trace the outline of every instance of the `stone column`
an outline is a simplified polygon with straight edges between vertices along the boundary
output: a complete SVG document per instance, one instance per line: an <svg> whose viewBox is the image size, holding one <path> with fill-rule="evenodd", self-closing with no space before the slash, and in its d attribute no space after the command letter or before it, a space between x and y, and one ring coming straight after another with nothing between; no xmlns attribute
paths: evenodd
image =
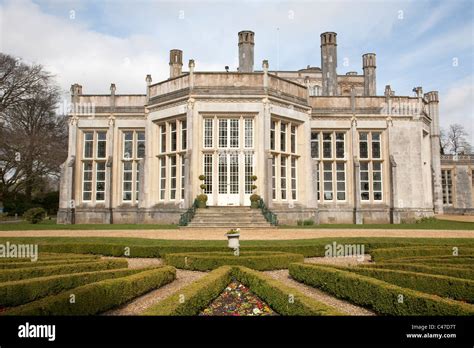
<svg viewBox="0 0 474 348"><path fill-rule="evenodd" d="M143 158L139 160L138 165L138 169L139 175L138 174L139 191L138 209L145 207L145 192L144 188L145 182L145 166L146 158Z"/></svg>
<svg viewBox="0 0 474 348"><path fill-rule="evenodd" d="M193 188L193 177L196 180L201 173L197 173L195 168L193 168L193 164L199 163L198 157L201 151L192 151L193 148L197 149L199 142L197 129L199 129L199 125L195 123L200 122L199 117L194 117L195 109L195 102L194 98L189 98L187 105L186 119L187 121L187 143L188 149L185 158L185 194L184 207L188 208L192 206L196 194ZM190 70L191 68L191 61L190 63Z"/></svg>
<svg viewBox="0 0 474 348"><path fill-rule="evenodd" d="M185 188L184 193L184 208L187 209L191 207L193 203L193 198L191 190L191 178L190 174L191 170L190 163L191 154L191 150L188 150L184 156L184 168L185 172L184 183Z"/></svg>
<svg viewBox="0 0 474 348"><path fill-rule="evenodd" d="M114 189L113 174L113 165L114 143L114 130L115 118L114 114L115 110L115 95L116 87L113 82L110 87L111 94L110 101L111 114L110 115L108 124L109 126L107 134L107 151L106 174L106 191L105 204L109 211L109 223L113 224L113 193Z"/></svg>
<svg viewBox="0 0 474 348"><path fill-rule="evenodd" d="M263 193L263 199L267 207L271 207L273 199L272 198L272 155L270 151L270 134L271 112L269 99L265 97L262 101L263 103L263 123L264 127L263 132L263 149L265 156L264 170L265 176L262 181L263 184L266 188Z"/></svg>
<svg viewBox="0 0 474 348"><path fill-rule="evenodd" d="M354 157L354 223L357 224L363 224L363 218L362 214L360 210L361 209L360 194L360 163L356 157Z"/></svg>
<svg viewBox="0 0 474 348"><path fill-rule="evenodd" d="M443 198L442 191L441 172L440 149L440 138L439 115L439 106L438 91L431 91L424 95L427 102L428 112L432 120L431 123L431 158L433 189L433 206L435 214L443 214Z"/></svg>
<svg viewBox="0 0 474 348"><path fill-rule="evenodd" d="M391 186L390 184L391 194L391 224L400 224L401 222L400 212L397 206L398 199L397 178L397 165L393 155L390 155L390 180Z"/></svg>
<svg viewBox="0 0 474 348"><path fill-rule="evenodd" d="M267 207L270 208L273 206L272 191L272 161L273 157L270 151L266 151L265 162L265 170L266 174L265 187L266 187L264 200Z"/></svg>

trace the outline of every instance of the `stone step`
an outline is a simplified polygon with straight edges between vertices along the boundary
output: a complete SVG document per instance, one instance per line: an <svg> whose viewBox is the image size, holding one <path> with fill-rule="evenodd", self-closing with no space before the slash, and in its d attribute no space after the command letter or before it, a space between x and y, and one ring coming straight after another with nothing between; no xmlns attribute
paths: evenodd
<svg viewBox="0 0 474 348"><path fill-rule="evenodd" d="M262 222L254 222L256 223L250 222L246 223L238 222L228 222L230 221L224 222L216 222L212 221L200 222L195 222L193 219L189 224L189 226L207 226L209 225L226 227L227 226L243 227L250 226L267 226L271 225L266 221Z"/></svg>
<svg viewBox="0 0 474 348"><path fill-rule="evenodd" d="M194 217L186 228L272 228L273 226L269 223L266 220L262 214L260 209L252 209L249 207L243 206L229 206L225 207L210 207L197 209Z"/></svg>

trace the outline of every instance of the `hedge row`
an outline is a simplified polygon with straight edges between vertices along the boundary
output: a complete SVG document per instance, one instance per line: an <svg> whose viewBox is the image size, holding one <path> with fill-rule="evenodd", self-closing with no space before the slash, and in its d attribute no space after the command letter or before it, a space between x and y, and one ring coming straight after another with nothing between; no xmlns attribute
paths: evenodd
<svg viewBox="0 0 474 348"><path fill-rule="evenodd" d="M16 306L42 298L46 296L57 294L65 290L106 279L128 276L142 271L138 269L121 269L119 270L109 270L93 272L77 273L36 278L25 280L13 281L4 283L0 283L0 306Z"/></svg>
<svg viewBox="0 0 474 348"><path fill-rule="evenodd" d="M293 262L304 262L304 256L296 254L277 252L259 251L261 252L241 252L239 256L235 256L232 252L215 252L193 253L188 253L166 254L164 258L166 263L175 267L185 269L203 271L212 270L225 265L239 265L262 271L288 268L288 265Z"/></svg>
<svg viewBox="0 0 474 348"><path fill-rule="evenodd" d="M121 305L145 293L169 283L173 281L176 277L176 271L173 267L165 266L152 269L142 270L138 273L128 276L115 279L108 279L78 287L60 294L51 296L14 308L3 313L5 315L92 315L100 313ZM71 304L71 295L73 294L75 298L75 302Z"/></svg>
<svg viewBox="0 0 474 348"><path fill-rule="evenodd" d="M435 274L448 276L457 278L474 280L474 270L471 268L468 269L460 267L440 267L436 266L436 267L424 264L408 263L379 263L375 264L361 265L358 267L371 268L390 269L424 273L427 274Z"/></svg>
<svg viewBox="0 0 474 348"><path fill-rule="evenodd" d="M0 270L5 269L13 269L26 268L37 267L50 266L68 264L74 264L88 262L92 262L99 259L98 258L78 259L62 259L47 261L25 262L12 262L0 264Z"/></svg>
<svg viewBox="0 0 474 348"><path fill-rule="evenodd" d="M40 252L36 262L43 261L50 261L69 260L90 259L99 258L95 255L81 254L53 253L44 253ZM0 265L7 263L32 263L31 258L21 258L15 257L17 258L0 258Z"/></svg>
<svg viewBox="0 0 474 348"><path fill-rule="evenodd" d="M214 270L204 277L154 305L144 312L145 315L159 315L176 316L185 315L189 316L198 314L220 295L233 278L235 278L246 286L278 313L282 315L341 315L341 313L326 305L307 297L296 289L287 286L274 279L259 272L242 266L223 266Z"/></svg>
<svg viewBox="0 0 474 348"><path fill-rule="evenodd" d="M243 267L233 267L232 271L232 275L268 304L273 309L280 315L310 315L312 316L343 315L333 308L306 296L298 290L292 287L286 285L260 272Z"/></svg>
<svg viewBox="0 0 474 348"><path fill-rule="evenodd" d="M227 246L223 243L219 245L197 245L191 242L189 244L181 243L177 244L149 245L142 245L115 242L109 243L99 242L93 243L89 242L51 243L42 241L39 245L41 252L60 253L93 254L98 254L110 256L149 257L162 257L166 254L172 253L195 252L210 252L219 251L224 252L228 250ZM325 239L315 240L310 243L305 241L300 244L272 242L258 245L254 243L241 246L248 251L276 251L301 254L307 257L325 256L325 246L332 243L336 240L340 240L339 244L363 244L365 247L365 252L370 253L378 249L399 247L408 248L418 248L423 247L423 241L416 241L416 239L397 240L396 238L381 239L373 238L334 239L326 238ZM447 245L456 245L463 249L466 248L474 249L474 243L468 243L462 240L446 242ZM442 248L451 248L447 246Z"/></svg>
<svg viewBox="0 0 474 348"><path fill-rule="evenodd" d="M176 316L189 316L198 314L203 309L224 290L231 281L231 274L232 268L229 266L223 266L213 271L196 281L147 309L143 314L145 315Z"/></svg>
<svg viewBox="0 0 474 348"><path fill-rule="evenodd" d="M408 258L390 259L382 262L387 263L408 263L425 264L433 266L440 266L445 267L449 266L462 267L471 267L474 263L474 257L467 256L461 257L463 256L446 256L442 257L422 257Z"/></svg>
<svg viewBox="0 0 474 348"><path fill-rule="evenodd" d="M378 313L388 315L474 315L474 305L452 300L410 289L405 288L376 279L336 268L318 265L296 263L290 265L289 270L291 276L296 280L330 293L338 297L371 309Z"/></svg>
<svg viewBox="0 0 474 348"><path fill-rule="evenodd" d="M423 256L454 256L453 253L454 251L452 246L418 246L414 247L406 247L384 248L376 249L371 251L372 260L379 262L385 260L401 258ZM463 256L474 255L474 248L462 246L457 247L458 256Z"/></svg>
<svg viewBox="0 0 474 348"><path fill-rule="evenodd" d="M452 299L474 303L474 281L466 279L462 279L443 275L433 275L402 270L382 269L362 267L350 267L345 270L384 281L390 283L403 287Z"/></svg>
<svg viewBox="0 0 474 348"><path fill-rule="evenodd" d="M117 260L106 260L82 263L76 263L63 265L34 267L26 268L14 269L0 270L0 282L10 281L55 275L64 274L86 272L113 269L128 268L128 261L124 259L119 259Z"/></svg>

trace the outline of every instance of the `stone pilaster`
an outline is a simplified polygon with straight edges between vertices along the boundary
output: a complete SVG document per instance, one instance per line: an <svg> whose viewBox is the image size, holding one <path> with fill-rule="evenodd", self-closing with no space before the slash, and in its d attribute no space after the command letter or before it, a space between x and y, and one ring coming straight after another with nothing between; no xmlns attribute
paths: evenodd
<svg viewBox="0 0 474 348"><path fill-rule="evenodd" d="M265 170L266 174L265 187L266 187L264 200L267 207L270 208L273 206L272 189L272 161L273 157L269 150L266 152L265 161Z"/></svg>
<svg viewBox="0 0 474 348"><path fill-rule="evenodd" d="M392 224L401 224L401 218L400 213L398 209L398 200L397 177L397 165L393 155L389 155L390 173L390 186L391 204L391 209L390 213L391 213L390 219Z"/></svg>
<svg viewBox="0 0 474 348"><path fill-rule="evenodd" d="M433 189L433 206L435 214L443 214L443 198L442 191L441 172L440 149L440 138L439 115L439 100L437 91L432 91L425 94L425 98L428 104L427 110L432 120L431 125L431 161Z"/></svg>

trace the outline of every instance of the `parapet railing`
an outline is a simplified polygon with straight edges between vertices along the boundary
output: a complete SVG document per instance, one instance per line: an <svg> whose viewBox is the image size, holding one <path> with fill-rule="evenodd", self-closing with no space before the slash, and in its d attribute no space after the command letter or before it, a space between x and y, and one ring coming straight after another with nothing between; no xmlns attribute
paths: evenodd
<svg viewBox="0 0 474 348"><path fill-rule="evenodd" d="M277 215L269 210L266 206L262 198L260 198L258 202L258 205L261 210L263 215L265 218L271 225L276 226L278 225L278 222Z"/></svg>
<svg viewBox="0 0 474 348"><path fill-rule="evenodd" d="M197 206L198 206L198 202L197 199L195 199L192 206L188 209L185 213L181 214L179 222L179 226L186 226L190 223L192 219L195 215Z"/></svg>

